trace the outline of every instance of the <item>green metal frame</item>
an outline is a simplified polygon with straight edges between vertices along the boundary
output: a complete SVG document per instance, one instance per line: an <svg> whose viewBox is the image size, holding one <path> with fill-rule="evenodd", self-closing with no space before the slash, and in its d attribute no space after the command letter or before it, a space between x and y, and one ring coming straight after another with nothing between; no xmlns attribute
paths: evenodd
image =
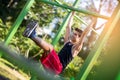
<svg viewBox="0 0 120 80"><path fill-rule="evenodd" d="M94 65L94 64L101 52L101 50L104 48L102 48L108 39L110 35L115 27L117 22L120 18L120 5L118 6L117 7L112 15L112 16L108 22L107 23L104 30L103 31L101 35L97 41L96 42L95 46L94 47L89 54L82 67L79 73L76 78L76 80L86 80L86 78L88 75L90 71Z"/></svg>
<svg viewBox="0 0 120 80"><path fill-rule="evenodd" d="M120 72L119 72L116 78L116 80L120 80Z"/></svg>
<svg viewBox="0 0 120 80"><path fill-rule="evenodd" d="M22 10L20 14L11 28L5 40L5 45L9 44L10 41L16 32L24 17L27 13L34 2L34 0L28 0L25 6ZM48 0L37 0L35 1L43 2L48 4L55 5L59 7L66 8L64 9L69 9L75 11L81 12L82 13L91 15L102 18L106 19L110 18L109 17L97 14L98 13L92 13L89 11L75 8L70 6L58 4L57 2L52 2ZM69 18L70 14L70 12L68 16L67 14L67 18ZM56 42L52 44L54 44L58 41L54 41ZM66 18L66 20L67 20L67 19Z"/></svg>
<svg viewBox="0 0 120 80"><path fill-rule="evenodd" d="M49 4L57 6L63 8L68 9L72 11L76 11L86 14L91 15L97 17L104 18L105 19L109 19L109 17L102 15L92 12L91 12L87 10L79 9L74 6L73 7L71 6L61 4L58 0L55 1L57 2L52 2L48 0L35 0L38 1L43 2ZM70 16L70 11L64 20L57 33L55 37L52 42L53 47L58 41L59 40L62 33L63 32L68 21ZM78 0L76 0L76 1L77 1Z"/></svg>
<svg viewBox="0 0 120 80"><path fill-rule="evenodd" d="M95 62L100 53L105 42L106 42L112 31L115 26L116 22L120 16L120 10L119 12L115 12L114 15L116 15L112 17L107 24L108 25L110 25L109 23L111 23L111 25L109 28L110 29L106 32L103 32L102 34L96 43L95 47L90 53L90 54L83 65L81 70L76 78L76 80L85 80L90 71L93 66L94 60ZM20 14L11 28L10 31L7 36L5 40L5 45L8 45L10 41L14 35L22 21L24 17L27 13L32 5L33 5L34 1L34 0L28 0L21 12ZM35 0L37 1L42 2L53 5L67 9L74 11L76 11L86 14L91 15L97 17L103 18L105 19L109 19L109 17L105 16L95 13L85 10L81 9L75 8L79 1L80 0L76 0L76 1L73 6L73 7L65 5L57 4L59 3L52 2L48 0ZM54 45L56 44L60 37L60 36L64 29L66 25L71 14L70 15L71 11L70 11L66 17L63 23L60 27L58 32L52 43ZM9 53L11 52L6 52L4 49L5 48L0 47L2 48L1 51L3 52L1 53ZM33 72L39 72L39 69L38 71L34 71L34 70L32 71L32 69L34 69L34 66L33 68L29 69ZM8 56L4 54L9 61L10 57L9 55L9 58L7 58ZM20 63L25 66L27 66L23 64L25 63ZM25 67L26 70L29 67ZM106 27L104 31L106 31L106 28L108 27ZM38 75L41 77L43 76ZM2 51L2 50L3 49L3 50L5 51ZM113 21L112 19L113 17ZM28 63L27 65L29 65Z"/></svg>
<svg viewBox="0 0 120 80"><path fill-rule="evenodd" d="M43 2L49 4L57 6L63 8L68 9L72 11L76 11L81 12L81 13L90 15L101 18L105 19L109 19L109 17L103 15L97 14L99 13L92 12L87 10L75 8L71 6L58 4L59 3L48 1L50 0L35 0L38 1Z"/></svg>
<svg viewBox="0 0 120 80"><path fill-rule="evenodd" d="M80 19L80 23L81 22L87 26L88 24L79 17L80 16L74 15L76 19L77 18L79 21ZM62 5L62 3L60 2L61 1L55 0L57 3ZM69 12L71 10L66 10Z"/></svg>
<svg viewBox="0 0 120 80"><path fill-rule="evenodd" d="M83 18L78 17L80 16L74 15L76 19L77 19L85 25L88 26L88 24L83 20L81 19ZM56 0L55 0L58 4L62 4L60 1ZM93 31L98 35L99 35L96 31L92 28ZM67 9L68 13L70 10Z"/></svg>
<svg viewBox="0 0 120 80"><path fill-rule="evenodd" d="M61 35L65 29L67 25L69 19L71 15L71 11L69 11L63 22L59 28L57 33L52 41L52 45L54 46L58 41L60 39ZM77 6L80 0L76 0L73 5L75 8Z"/></svg>
<svg viewBox="0 0 120 80"><path fill-rule="evenodd" d="M18 55L18 53L13 52L8 49L10 48L5 48L7 47L2 45L4 44L0 44L0 53L3 53L3 57L14 65L23 70L30 72L32 75L32 77L36 77L38 78L33 80L61 80L60 77L54 77L53 73L52 73L48 75L48 72L46 72L41 69L41 65L40 62L38 63L34 61L28 59L21 55ZM34 75L36 76L33 76Z"/></svg>
<svg viewBox="0 0 120 80"><path fill-rule="evenodd" d="M22 10L19 15L15 22L12 26L5 40L5 45L8 45L10 41L16 32L22 21L26 15L32 5L33 5L34 1L35 0L27 0L27 2Z"/></svg>

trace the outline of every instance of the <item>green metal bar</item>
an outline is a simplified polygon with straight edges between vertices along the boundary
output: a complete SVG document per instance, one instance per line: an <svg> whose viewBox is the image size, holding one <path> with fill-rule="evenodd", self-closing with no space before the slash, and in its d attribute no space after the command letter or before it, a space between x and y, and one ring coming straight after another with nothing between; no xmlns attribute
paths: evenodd
<svg viewBox="0 0 120 80"><path fill-rule="evenodd" d="M75 18L76 18L85 25L88 26L88 24L79 17L76 15L75 14ZM92 31L94 31L98 36L99 34L95 31L92 27Z"/></svg>
<svg viewBox="0 0 120 80"><path fill-rule="evenodd" d="M9 44L10 41L16 32L19 26L24 18L24 17L27 13L31 6L33 5L34 1L35 0L27 0L27 2L21 12L13 25L10 30L5 40L5 45Z"/></svg>
<svg viewBox="0 0 120 80"><path fill-rule="evenodd" d="M58 4L62 4L59 0L55 0Z"/></svg>
<svg viewBox="0 0 120 80"><path fill-rule="evenodd" d="M20 55L17 53L10 51L8 47L7 49L3 44L0 44L0 53L3 53L3 58L7 60L12 63L12 64L16 66L20 69L31 72L31 73L37 77L37 80L61 80L61 79L57 77L54 77L54 76L51 72L48 76L48 72L49 71L45 72L39 67L41 66L40 63L34 62L36 61L29 60L21 55Z"/></svg>
<svg viewBox="0 0 120 80"><path fill-rule="evenodd" d="M76 18L85 25L87 26L88 24L78 16L76 14L75 17ZM56 0L55 0L58 4L62 4L60 1ZM69 12L71 10L66 10Z"/></svg>
<svg viewBox="0 0 120 80"><path fill-rule="evenodd" d="M114 12L112 16L108 22L107 23L100 37L99 38L96 42L96 44L89 54L83 65L79 73L76 78L76 80L86 80L86 78L88 75L94 64L94 63L97 59L100 54L100 53L102 49L102 48L108 39L110 35L115 27L116 24L120 17L120 5L118 6L117 7Z"/></svg>
<svg viewBox="0 0 120 80"><path fill-rule="evenodd" d="M119 72L116 78L116 80L120 80L120 72Z"/></svg>
<svg viewBox="0 0 120 80"><path fill-rule="evenodd" d="M70 11L64 20L62 24L59 28L57 33L52 41L51 45L52 44L54 47L56 44L59 40L61 35L65 29L65 28L67 25L68 20L70 16Z"/></svg>
<svg viewBox="0 0 120 80"><path fill-rule="evenodd" d="M73 11L77 11L82 13L90 15L101 18L105 19L109 19L109 17L102 15L101 15L97 13L86 10L82 9L75 8L67 5L63 5L59 4L56 2L52 2L48 0L35 0L38 1L42 2L53 5L67 9L69 9Z"/></svg>
<svg viewBox="0 0 120 80"><path fill-rule="evenodd" d="M75 14L75 18L76 18L85 25L88 26L88 24L86 22L76 15Z"/></svg>
<svg viewBox="0 0 120 80"><path fill-rule="evenodd" d="M2 57L2 53L0 53L0 59Z"/></svg>
<svg viewBox="0 0 120 80"><path fill-rule="evenodd" d="M85 25L88 26L88 24L86 22L76 15L75 14L75 18L76 18ZM62 4L60 1L56 0L55 0L58 4ZM98 35L99 35L96 31L92 28L93 31ZM69 12L71 10L66 10Z"/></svg>
<svg viewBox="0 0 120 80"><path fill-rule="evenodd" d="M85 25L87 26L88 24L78 16L76 14L75 17L76 18ZM62 3L60 1L56 0L55 0L57 3L62 5ZM66 10L69 12L71 10Z"/></svg>
<svg viewBox="0 0 120 80"><path fill-rule="evenodd" d="M55 45L58 41L59 40L61 35L65 29L65 27L66 27L71 14L71 10L67 15L59 29L55 37L52 41L52 45ZM73 5L75 8L77 6L80 0L76 0Z"/></svg>
<svg viewBox="0 0 120 80"><path fill-rule="evenodd" d="M76 18L81 21L81 22L87 26L88 24L86 22L76 15L75 14L75 18ZM57 3L62 5L62 3L60 1L56 0L55 0ZM71 10L66 10L69 12Z"/></svg>

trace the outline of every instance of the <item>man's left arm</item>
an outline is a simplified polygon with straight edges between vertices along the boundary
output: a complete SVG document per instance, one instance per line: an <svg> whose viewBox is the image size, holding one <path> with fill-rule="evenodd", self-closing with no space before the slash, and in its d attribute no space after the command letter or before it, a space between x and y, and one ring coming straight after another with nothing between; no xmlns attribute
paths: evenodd
<svg viewBox="0 0 120 80"><path fill-rule="evenodd" d="M80 40L78 44L76 44L75 48L76 48L76 50L80 51L83 45L84 40L90 30L92 29L93 25L94 25L95 21L92 22L89 26L84 30L82 34ZM94 20L94 19L93 19Z"/></svg>

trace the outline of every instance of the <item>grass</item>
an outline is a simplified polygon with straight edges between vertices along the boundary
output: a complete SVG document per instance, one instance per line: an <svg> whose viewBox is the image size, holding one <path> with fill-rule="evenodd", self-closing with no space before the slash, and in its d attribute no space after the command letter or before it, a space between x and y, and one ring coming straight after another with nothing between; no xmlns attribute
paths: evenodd
<svg viewBox="0 0 120 80"><path fill-rule="evenodd" d="M30 78L30 76L18 69L17 68L17 67L13 65L4 59L0 58L0 79L5 80L29 80Z"/></svg>

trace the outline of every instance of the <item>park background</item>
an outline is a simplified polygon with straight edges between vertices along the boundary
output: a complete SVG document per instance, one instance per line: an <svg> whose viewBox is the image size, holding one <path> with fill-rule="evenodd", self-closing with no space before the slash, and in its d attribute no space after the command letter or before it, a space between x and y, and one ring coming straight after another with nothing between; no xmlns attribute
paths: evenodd
<svg viewBox="0 0 120 80"><path fill-rule="evenodd" d="M119 53L119 38L120 40L119 32L120 30L119 25L120 19L120 15L116 16L118 14L120 14L120 5L118 0L80 0L80 1L76 7L76 8L86 10L91 12L95 12L97 13L111 18L109 22L109 19L100 18L93 15L93 14L89 15L84 12L77 12L76 10L76 16L74 17L73 28L77 27L83 30L86 28L86 24L90 24L91 20L91 15L96 18L96 22L94 25L93 30L90 31L85 40L84 46L82 50L77 57L74 58L74 59L60 76L63 77L68 80L73 79L77 76L79 76L80 71L81 73L81 68L89 54L89 53L94 52L93 49L95 49L94 46L102 42L98 41L98 43L96 43L99 39L103 31L105 36L109 30L109 26L111 26L113 22L114 23L116 27L113 29L108 39L107 39L99 52L100 53L97 59L92 64L94 65L87 76L86 80L119 80L117 76L119 76L119 67L120 67L118 58L120 54ZM7 42L6 37L7 39L11 28L12 27L13 27L17 18L20 13L24 8L24 7L29 0L3 0L1 1L0 2L1 5L0 10L0 42L3 43L6 41L7 43L5 43L9 49L20 55L24 56L25 58L39 62L39 59L43 51L33 42L29 39L24 37L23 36L22 34L27 24L32 20L36 20L39 22L38 35L40 37L50 43L53 43L55 48L58 52L62 47L63 45L64 31L65 33L64 29L60 34L61 34L60 38L57 43L53 42L56 34L58 33L59 28L63 23L67 14L71 12L67 9L48 4L44 2L39 2L39 0L36 0L28 11L26 15L24 17L17 30L12 38L9 42ZM28 69L26 72L25 70L20 68L16 65L4 57L5 55L1 56L3 55L1 53L0 64L1 68L0 69L0 75L4 77L5 78L12 80L20 80L24 79L26 80L31 78L31 74ZM76 1L72 0L47 0L49 1L64 5L72 6L72 4ZM117 14L112 16L113 12ZM115 24L113 20L117 20ZM105 28L107 24L107 29L105 29ZM14 74L18 74L17 76ZM118 19L115 18L118 17Z"/></svg>

